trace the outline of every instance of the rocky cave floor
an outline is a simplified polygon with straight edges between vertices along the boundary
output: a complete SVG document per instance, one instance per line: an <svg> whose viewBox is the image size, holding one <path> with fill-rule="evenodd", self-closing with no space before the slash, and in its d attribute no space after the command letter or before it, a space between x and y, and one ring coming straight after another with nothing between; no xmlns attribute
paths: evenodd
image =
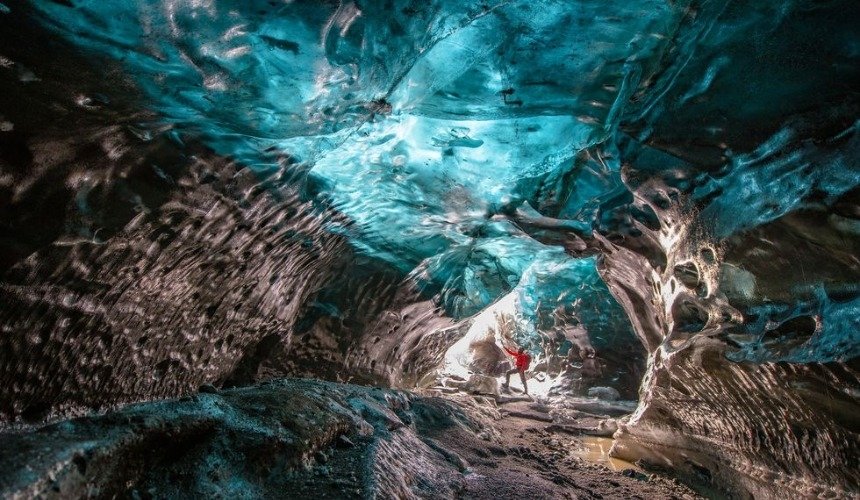
<svg viewBox="0 0 860 500"><path fill-rule="evenodd" d="M643 471L635 466L617 471L584 456L581 449L598 438L586 435L603 433L607 417L573 408L559 408L513 395L491 396L429 390L420 394L303 379L282 379L244 388L221 390L206 385L198 394L179 399L135 404L112 412L58 422L30 430L6 431L0 435L0 494L8 498L495 498L701 498L694 491L665 474ZM609 413L620 411L617 405L608 404Z"/></svg>
<svg viewBox="0 0 860 500"><path fill-rule="evenodd" d="M514 499L537 498L558 498L689 499L702 497L669 475L650 473L636 467L615 470L603 464L604 457L594 455L583 457L580 452L585 446L586 435L577 435L576 430L566 430L548 420L548 415L539 403L511 402L500 406L500 418L493 424L503 439L498 443L480 441L464 432L448 432L444 430L434 437L449 449L454 450L469 463L469 472L466 476L466 487L459 493L461 498L473 499L508 498Z"/></svg>

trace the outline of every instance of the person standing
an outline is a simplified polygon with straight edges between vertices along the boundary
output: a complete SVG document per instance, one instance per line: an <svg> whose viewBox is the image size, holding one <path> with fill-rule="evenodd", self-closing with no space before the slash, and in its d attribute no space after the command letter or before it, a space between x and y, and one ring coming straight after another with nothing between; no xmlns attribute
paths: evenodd
<svg viewBox="0 0 860 500"><path fill-rule="evenodd" d="M518 372L522 382L524 393L528 396L528 391L525 372L529 367L531 359L531 357L521 346L516 352L504 346L504 350L515 359L515 368L512 369L506 372L506 382L501 386L505 389L508 389L511 375Z"/></svg>

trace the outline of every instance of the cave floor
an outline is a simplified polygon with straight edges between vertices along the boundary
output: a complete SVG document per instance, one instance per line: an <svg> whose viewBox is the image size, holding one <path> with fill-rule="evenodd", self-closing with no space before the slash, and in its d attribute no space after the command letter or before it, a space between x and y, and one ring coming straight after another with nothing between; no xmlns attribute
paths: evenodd
<svg viewBox="0 0 860 500"><path fill-rule="evenodd" d="M246 387L223 390L204 386L199 393L177 399L138 403L101 414L94 414L33 428L0 431L0 497L21 498L417 498L516 499L598 498L699 498L695 492L667 476L640 471L633 464L609 463L603 454L585 453L589 446L606 444L607 439L583 434L584 428L602 432L599 415L581 411L561 414L551 405L508 396L499 398L461 393L408 392L304 379L281 379Z"/></svg>
<svg viewBox="0 0 860 500"><path fill-rule="evenodd" d="M607 457L587 452L589 444L604 443L612 440L561 431L558 425L552 423L539 403L516 401L499 405L499 418L493 423L500 444L459 429L447 429L443 432L430 433L433 438L448 449L455 452L469 464L465 489L460 492L460 497L467 499L542 499L569 498L682 499L703 498L687 486L668 476L646 472L633 465L618 461L609 462ZM467 395L454 398L460 405Z"/></svg>

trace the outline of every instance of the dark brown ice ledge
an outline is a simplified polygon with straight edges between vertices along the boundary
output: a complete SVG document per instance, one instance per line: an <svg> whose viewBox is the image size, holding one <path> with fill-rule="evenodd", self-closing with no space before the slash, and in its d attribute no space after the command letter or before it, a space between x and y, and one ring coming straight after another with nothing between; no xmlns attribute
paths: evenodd
<svg viewBox="0 0 860 500"><path fill-rule="evenodd" d="M462 487L461 465L433 449L410 425L413 417L413 396L408 393L308 380L278 380L247 388L219 391L210 386L197 395L174 400L136 404L111 413L65 421L30 431L0 435L0 445L5 450L0 459L0 496L15 498L45 497L49 498L118 497L144 498L189 497L207 498L352 497L374 495L387 498L423 497L435 492L447 497ZM452 412L439 418L459 418ZM462 418L462 425L476 425Z"/></svg>

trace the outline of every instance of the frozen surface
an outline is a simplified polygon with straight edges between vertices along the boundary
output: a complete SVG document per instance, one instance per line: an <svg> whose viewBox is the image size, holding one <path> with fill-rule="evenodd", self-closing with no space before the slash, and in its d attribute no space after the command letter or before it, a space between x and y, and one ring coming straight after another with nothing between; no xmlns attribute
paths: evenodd
<svg viewBox="0 0 860 500"><path fill-rule="evenodd" d="M594 385L612 387L627 397L640 396L640 407L621 431L616 453L676 468L697 479L763 495L774 493L774 480L808 494L857 491L860 318L860 154L857 2L647 1L328 2L310 1L44 1L0 3L0 411L6 423L20 425L146 399L184 394L204 383L239 386L271 375L300 374L405 387L423 384L454 356L463 369L470 341L495 328L493 311L504 305L512 323L509 336L540 359L548 349L594 348L607 367Z"/></svg>

